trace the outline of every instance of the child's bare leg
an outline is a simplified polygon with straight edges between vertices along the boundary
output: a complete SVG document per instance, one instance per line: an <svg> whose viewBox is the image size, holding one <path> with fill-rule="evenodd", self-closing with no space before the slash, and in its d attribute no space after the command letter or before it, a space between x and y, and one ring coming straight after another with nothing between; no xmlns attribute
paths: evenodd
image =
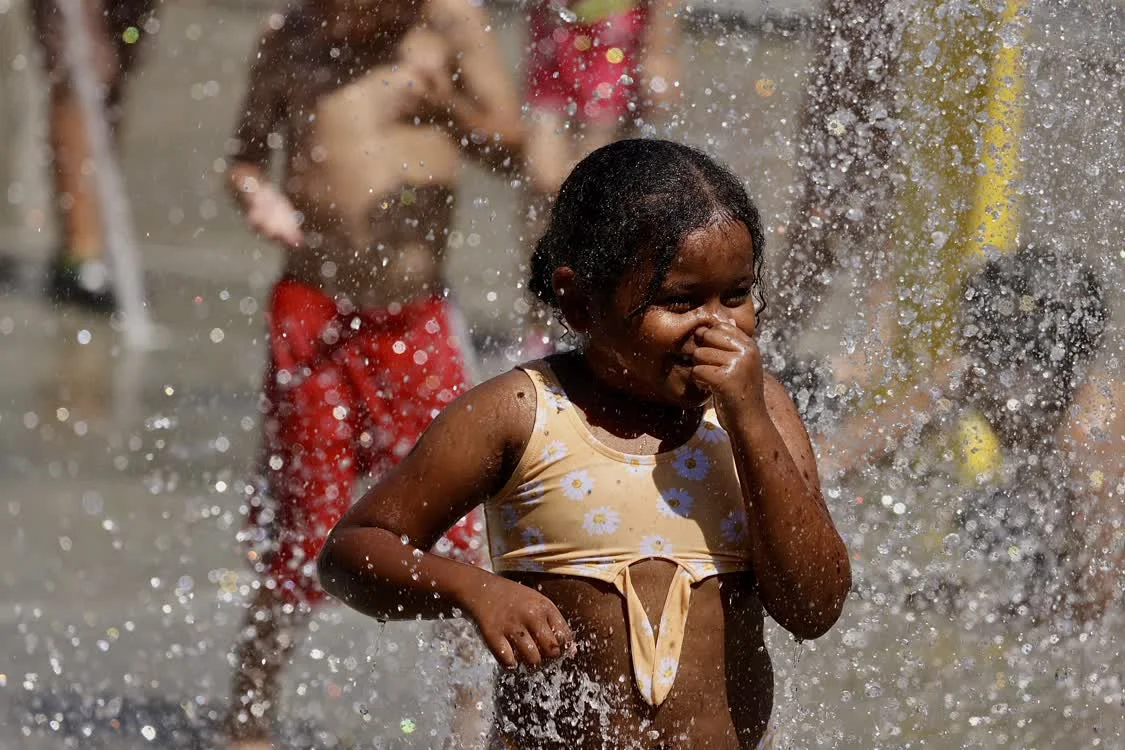
<svg viewBox="0 0 1125 750"><path fill-rule="evenodd" d="M232 702L226 728L231 747L246 750L271 748L270 735L276 726L280 691L280 675L308 621L308 613L282 600L276 590L261 586L248 608L240 630L233 658L235 670L232 687Z"/></svg>
<svg viewBox="0 0 1125 750"><path fill-rule="evenodd" d="M100 259L102 252L102 224L90 166L92 162L83 112L81 106L69 85L62 84L52 88L49 115L49 135L53 156L52 176L62 237L60 251L63 256L76 262Z"/></svg>
<svg viewBox="0 0 1125 750"><path fill-rule="evenodd" d="M50 85L48 119L49 141L53 157L52 179L62 238L60 251L64 259L77 263L101 258L103 240L100 208L94 185L88 127L85 113L72 80L70 62L66 57L68 46L67 29L58 6L50 0L35 0L31 9L38 39L43 48ZM97 80L105 87L105 110L110 126L116 130L124 81L136 58L136 45L128 45L115 38L104 3L94 0L86 0L79 4L92 55L91 63Z"/></svg>

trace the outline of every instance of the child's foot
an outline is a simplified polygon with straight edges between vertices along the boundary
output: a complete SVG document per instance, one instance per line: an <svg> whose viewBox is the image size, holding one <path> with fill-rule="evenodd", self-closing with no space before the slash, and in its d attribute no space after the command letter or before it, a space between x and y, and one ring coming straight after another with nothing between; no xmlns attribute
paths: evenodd
<svg viewBox="0 0 1125 750"><path fill-rule="evenodd" d="M72 304L86 309L92 312L108 314L113 313L117 306L108 270L104 262L98 261L73 261L60 258L53 262L50 269L46 292L48 297L57 304Z"/></svg>

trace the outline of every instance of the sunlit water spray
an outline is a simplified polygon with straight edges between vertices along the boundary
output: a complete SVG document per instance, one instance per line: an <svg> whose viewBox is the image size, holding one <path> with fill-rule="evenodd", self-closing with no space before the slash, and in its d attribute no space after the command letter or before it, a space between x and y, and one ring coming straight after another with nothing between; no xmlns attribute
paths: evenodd
<svg viewBox="0 0 1125 750"><path fill-rule="evenodd" d="M64 23L68 62L73 83L84 111L84 120L94 163L94 175L102 216L105 248L113 269L112 277L122 317L123 340L130 349L143 351L163 348L167 345L168 333L151 322L146 306L142 268L139 260L131 213L120 169L117 161L99 84L94 75L95 66L91 41L83 17L79 0L64 0L58 4Z"/></svg>

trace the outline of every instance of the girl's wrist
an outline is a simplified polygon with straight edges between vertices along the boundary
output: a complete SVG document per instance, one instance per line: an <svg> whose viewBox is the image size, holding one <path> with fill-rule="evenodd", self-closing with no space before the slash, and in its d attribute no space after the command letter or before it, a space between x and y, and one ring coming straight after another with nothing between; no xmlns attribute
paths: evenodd
<svg viewBox="0 0 1125 750"><path fill-rule="evenodd" d="M494 574L475 566L464 564L458 564L449 579L448 584L445 588L445 593L453 607L475 618L474 611L474 605L482 589L488 582L480 576L494 577Z"/></svg>
<svg viewBox="0 0 1125 750"><path fill-rule="evenodd" d="M773 455L776 443L784 444L780 434L766 410L764 410L760 413L746 411L742 412L727 429L732 441L736 446L740 448L747 459L754 459L761 455Z"/></svg>

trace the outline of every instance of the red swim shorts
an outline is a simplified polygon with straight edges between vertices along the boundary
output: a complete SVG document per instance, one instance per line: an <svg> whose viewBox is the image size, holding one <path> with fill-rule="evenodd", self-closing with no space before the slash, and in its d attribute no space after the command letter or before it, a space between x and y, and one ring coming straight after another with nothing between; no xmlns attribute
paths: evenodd
<svg viewBox="0 0 1125 750"><path fill-rule="evenodd" d="M571 114L581 122L600 122L613 121L629 114L630 106L637 98L638 65L645 27L646 14L642 8L633 8L596 21L585 22L565 20L552 2L540 2L531 15L529 28L531 47L529 51L527 97L531 106Z"/></svg>
<svg viewBox="0 0 1125 750"><path fill-rule="evenodd" d="M352 311L338 309L334 301L319 290L294 280L283 280L274 288L268 317L270 355L263 395L262 489L250 497L249 533L252 557L270 585L277 585L286 601L313 604L325 597L316 580L315 560L329 532L350 505L358 478L379 476L408 453L436 414L467 387L466 368L455 337L451 305L435 296L384 309ZM483 563L483 522L478 509L461 521L443 537L435 549L449 557L476 564Z"/></svg>

